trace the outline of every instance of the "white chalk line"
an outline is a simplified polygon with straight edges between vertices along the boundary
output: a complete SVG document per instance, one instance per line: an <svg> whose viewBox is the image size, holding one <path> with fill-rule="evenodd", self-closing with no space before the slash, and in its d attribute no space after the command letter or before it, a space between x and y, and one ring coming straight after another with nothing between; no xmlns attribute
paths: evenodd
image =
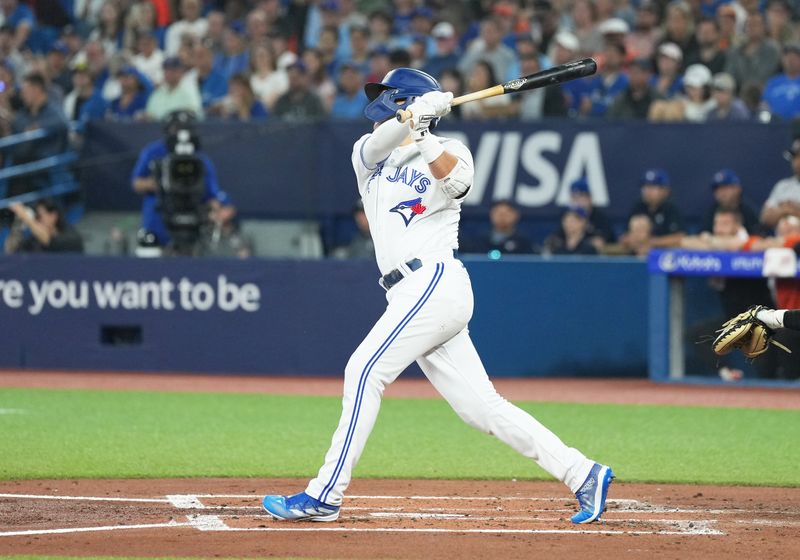
<svg viewBox="0 0 800 560"><path fill-rule="evenodd" d="M24 536L57 534L62 534L119 530L142 529L170 528L175 527L185 527L190 526L190 523L181 523L173 520L165 523L148 524L105 526L69 528L28 530L18 531L8 531L0 532L0 537Z"/></svg>
<svg viewBox="0 0 800 560"><path fill-rule="evenodd" d="M147 498L108 497L78 496L65 496L43 495L19 494L0 493L0 498L7 498L53 500L66 500L89 501L129 502L150 503L171 503L169 499Z"/></svg>

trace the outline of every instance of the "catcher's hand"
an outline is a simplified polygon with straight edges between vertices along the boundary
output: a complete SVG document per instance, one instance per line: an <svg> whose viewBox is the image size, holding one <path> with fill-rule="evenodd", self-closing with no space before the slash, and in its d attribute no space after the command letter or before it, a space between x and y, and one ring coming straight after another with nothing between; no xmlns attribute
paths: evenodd
<svg viewBox="0 0 800 560"><path fill-rule="evenodd" d="M725 355L738 348L748 359L753 359L763 354L771 343L790 353L792 352L782 344L775 342L772 338L774 331L756 318L757 313L766 307L758 305L752 307L729 320L724 323L712 345L714 352L718 355Z"/></svg>

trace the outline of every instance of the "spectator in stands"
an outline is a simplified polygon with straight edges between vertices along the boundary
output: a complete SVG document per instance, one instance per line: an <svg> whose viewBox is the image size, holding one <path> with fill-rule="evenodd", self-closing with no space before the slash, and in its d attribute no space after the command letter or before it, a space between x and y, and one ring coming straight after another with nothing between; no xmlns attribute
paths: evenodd
<svg viewBox="0 0 800 560"><path fill-rule="evenodd" d="M572 182L570 186L570 206L583 208L586 212L588 221L587 232L590 241L599 251L605 243L609 243L614 241L615 237L611 223L604 211L593 204L589 182L586 177L582 177Z"/></svg>
<svg viewBox="0 0 800 560"><path fill-rule="evenodd" d="M686 58L686 63L687 67L694 64L702 64L706 66L713 75L723 71L725 67L727 58L726 52L720 48L720 38L719 27L715 19L705 18L698 23L696 31L696 38L698 45L698 49L694 55Z"/></svg>
<svg viewBox="0 0 800 560"><path fill-rule="evenodd" d="M761 223L770 228L775 227L781 217L788 215L800 216L800 138L796 138L792 143L788 151L784 154L791 164L793 175L779 181L775 184L763 206L760 217Z"/></svg>
<svg viewBox="0 0 800 560"><path fill-rule="evenodd" d="M68 120L86 122L90 120L104 120L108 107L100 92L96 90L94 81L89 72L88 66L84 63L80 63L74 66L72 75L73 89L64 99L63 108L64 114Z"/></svg>
<svg viewBox="0 0 800 560"><path fill-rule="evenodd" d="M359 198L355 203L353 208L352 215L358 231L349 244L336 248L332 253L333 258L346 259L370 259L374 258L375 254L374 244L370 233L369 224L364 211L363 201Z"/></svg>
<svg viewBox="0 0 800 560"><path fill-rule="evenodd" d="M577 51L581 56L588 55L599 51L602 47L602 36L598 30L596 24L596 7L590 0L577 0L573 3L571 13L572 27L571 32L577 39L579 43Z"/></svg>
<svg viewBox="0 0 800 560"><path fill-rule="evenodd" d="M250 85L249 78L244 74L237 74L232 77L228 84L228 95L209 109L209 114L217 115L224 120L242 122L259 121L267 118L267 109L255 95Z"/></svg>
<svg viewBox="0 0 800 560"><path fill-rule="evenodd" d="M110 1L105 1L100 11L100 18L98 24L89 35L89 41L97 41L101 43L107 55L112 56L123 48L124 31L123 20L123 15L116 2Z"/></svg>
<svg viewBox="0 0 800 560"><path fill-rule="evenodd" d="M163 80L163 70L164 54L158 47L156 36L152 32L142 31L137 37L137 54L134 55L131 61L134 66L151 81L154 86L160 85Z"/></svg>
<svg viewBox="0 0 800 560"><path fill-rule="evenodd" d="M442 91L452 92L455 98L465 93L464 87L464 80L458 70L454 68L443 71L439 79ZM452 107L452 108L448 118L461 119L461 115L462 105Z"/></svg>
<svg viewBox="0 0 800 560"><path fill-rule="evenodd" d="M119 121L136 120L143 118L147 103L152 87L148 80L134 67L130 65L124 65L119 70L118 77L121 87L121 92L119 97L112 101L109 107L108 118Z"/></svg>
<svg viewBox="0 0 800 560"><path fill-rule="evenodd" d="M20 253L83 253L83 242L80 235L76 229L66 222L62 208L53 199L40 199L33 205L34 211L19 203L11 204L9 208L15 216L15 221L5 241L5 254Z"/></svg>
<svg viewBox="0 0 800 560"><path fill-rule="evenodd" d="M273 107L278 97L288 90L288 77L285 70L276 68L274 53L269 45L257 45L252 48L250 58L250 85L257 96L269 110Z"/></svg>
<svg viewBox="0 0 800 560"><path fill-rule="evenodd" d="M470 44L460 62L458 68L461 73L466 76L472 75L473 68L481 61L487 61L491 67L493 75L499 79L499 83L517 76L509 76L509 70L517 64L516 55L511 49L502 43L502 24L495 16L482 20L480 36Z"/></svg>
<svg viewBox="0 0 800 560"><path fill-rule="evenodd" d="M718 6L715 18L717 22L720 33L720 48L724 51L729 52L738 41L739 37L739 29L737 12L732 4L722 4Z"/></svg>
<svg viewBox="0 0 800 560"><path fill-rule="evenodd" d="M208 26L208 22L202 15L202 5L201 0L180 0L180 6L179 8L181 19L173 23L169 27L166 32L164 49L167 56L177 56L179 48L185 36L189 36L196 40L200 40L206 33Z"/></svg>
<svg viewBox="0 0 800 560"><path fill-rule="evenodd" d="M592 243L588 232L589 224L588 216L584 208L577 206L570 206L562 216L560 230L550 235L544 242L544 253L556 255L597 255L597 250Z"/></svg>
<svg viewBox="0 0 800 560"><path fill-rule="evenodd" d="M560 86L556 84L545 88L536 89L519 96L518 99L519 115L521 119L526 121L539 120L544 117L565 117L567 113L566 98ZM528 53L520 57L522 75L529 75L539 72L541 68L538 55L534 53Z"/></svg>
<svg viewBox="0 0 800 560"><path fill-rule="evenodd" d="M657 65L657 75L652 78L651 85L654 89L661 97L669 99L681 92L683 85L681 74L683 55L679 46L674 43L664 43L658 48Z"/></svg>
<svg viewBox="0 0 800 560"><path fill-rule="evenodd" d="M327 27L322 29L320 36L320 40L317 45L316 49L320 53L324 67L329 74L334 75L337 71L337 66L341 61L336 57L339 49L339 35L336 27Z"/></svg>
<svg viewBox="0 0 800 560"><path fill-rule="evenodd" d="M14 111L21 103L18 93L14 85L14 75L10 67L4 64L0 63L0 82L5 86L0 89L0 138L11 134L14 117Z"/></svg>
<svg viewBox="0 0 800 560"><path fill-rule="evenodd" d="M160 187L156 177L157 164L169 153L168 143L174 143L180 130L192 131L194 118L191 113L184 111L175 111L168 116L165 128L166 139L161 139L146 145L140 153L131 175L131 184L134 191L143 197L142 210L142 229L153 236L157 246L164 247L168 246L171 239L158 207L158 192ZM205 194L204 203L209 205L209 221L213 224L221 225L231 220L237 213L227 194L220 187L215 166L209 157L201 150L195 154L201 159L204 167Z"/></svg>
<svg viewBox="0 0 800 560"><path fill-rule="evenodd" d="M325 108L317 95L311 90L310 77L306 66L302 61L298 61L288 67L289 90L277 100L274 109L275 115L284 121L297 122L306 122L320 120L326 115Z"/></svg>
<svg viewBox="0 0 800 560"><path fill-rule="evenodd" d="M347 62L356 66L362 75L366 75L369 71L369 30L366 26L360 25L355 25L350 27L349 32L350 53Z"/></svg>
<svg viewBox="0 0 800 560"><path fill-rule="evenodd" d="M0 58L5 66L9 67L16 72L18 72L25 67L25 61L16 46L14 29L8 25L4 24L0 26Z"/></svg>
<svg viewBox="0 0 800 560"><path fill-rule="evenodd" d="M61 41L57 41L48 49L44 63L44 71L51 88L57 89L61 98L72 88L72 83L71 72L68 63L68 57L69 51L65 43Z"/></svg>
<svg viewBox="0 0 800 560"><path fill-rule="evenodd" d="M133 3L128 11L125 21L124 46L127 51L133 51L140 35L145 33L153 35L156 39L158 44L163 44L166 30L158 24L158 16L154 3L147 1Z"/></svg>
<svg viewBox="0 0 800 560"><path fill-rule="evenodd" d="M772 77L766 84L763 95L763 101L773 114L788 120L800 115L800 43L790 43L783 47L782 61L783 73Z"/></svg>
<svg viewBox="0 0 800 560"><path fill-rule="evenodd" d="M445 70L457 68L460 57L458 45L458 40L454 26L449 21L441 21L432 29L432 35L435 40L436 47L435 54L429 58L423 68L425 72L438 79Z"/></svg>
<svg viewBox="0 0 800 560"><path fill-rule="evenodd" d="M647 215L653 223L652 242L652 247L670 247L678 245L684 234L683 218L677 207L670 199L671 190L669 177L663 169L649 169L644 173L640 182L641 192L641 199L631 210L630 215L643 214Z"/></svg>
<svg viewBox="0 0 800 560"><path fill-rule="evenodd" d="M736 85L733 77L726 73L719 73L714 76L712 80L712 94L714 102L714 106L708 114L707 120L711 121L730 120L748 120L751 116L750 112L742 100L735 96Z"/></svg>
<svg viewBox="0 0 800 560"><path fill-rule="evenodd" d="M734 171L730 169L721 169L712 176L711 186L714 200L714 204L708 213L703 227L703 231L713 232L714 217L717 211L722 210L737 212L741 217L742 224L748 233L753 234L759 230L759 219L758 214L751 204L743 198L741 181Z"/></svg>
<svg viewBox="0 0 800 560"><path fill-rule="evenodd" d="M793 24L792 19L792 10L790 5L787 0L767 0L765 12L767 33L767 37L782 47L789 43L796 42L800 39L797 29Z"/></svg>
<svg viewBox="0 0 800 560"><path fill-rule="evenodd" d="M219 223L215 223L212 231L208 239L204 240L202 253L204 256L213 257L247 259L252 257L254 253L254 242L251 237L243 233L238 217L234 216L232 219Z"/></svg>
<svg viewBox="0 0 800 560"><path fill-rule="evenodd" d="M32 11L27 4L16 0L0 0L0 13L3 24L13 30L13 38L12 42L14 49L22 50L36 25L36 20Z"/></svg>
<svg viewBox="0 0 800 560"><path fill-rule="evenodd" d="M391 15L384 11L378 10L370 13L368 20L368 26L370 34L370 41L369 45L372 53L379 49L388 49L392 42L392 25L393 21Z"/></svg>
<svg viewBox="0 0 800 560"><path fill-rule="evenodd" d="M781 61L780 52L775 43L767 38L764 17L761 13L757 12L748 15L745 25L745 39L741 45L731 50L728 54L725 71L733 76L737 84L742 84L746 81L751 81L763 84L778 70Z"/></svg>
<svg viewBox="0 0 800 560"><path fill-rule="evenodd" d="M580 111L584 115L589 115L595 117L601 117L605 115L618 96L624 92L628 86L628 77L622 70L626 54L623 43L609 42L604 49L604 63L598 76L588 80L589 95L583 98Z"/></svg>
<svg viewBox="0 0 800 560"><path fill-rule="evenodd" d="M324 62L322 52L318 49L307 49L303 54L302 60L306 67L311 90L321 101L326 114L329 112L337 91L336 83L332 80Z"/></svg>
<svg viewBox="0 0 800 560"><path fill-rule="evenodd" d="M663 121L675 121L704 122L711 110L715 107L715 103L710 94L710 85L712 78L711 74L707 67L701 64L695 64L688 67L683 79L684 94L679 94L673 99L656 101L651 105L649 120L654 122Z"/></svg>
<svg viewBox="0 0 800 560"><path fill-rule="evenodd" d="M691 7L687 2L680 0L668 3L665 18L665 30L664 43L675 43L680 49L683 60L695 57L699 47L694 32L694 19Z"/></svg>
<svg viewBox="0 0 800 560"><path fill-rule="evenodd" d="M23 105L16 111L12 126L12 133L19 133L43 129L52 133L47 137L36 141L19 144L8 152L15 165L27 163L62 153L66 149L67 122L60 108L49 99L45 79L41 74L35 73L26 76L23 80L20 95ZM13 196L47 187L49 173L43 172L12 179L7 190L7 196Z"/></svg>
<svg viewBox="0 0 800 560"><path fill-rule="evenodd" d="M202 101L200 93L195 82L188 80L183 80L185 67L177 57L170 57L163 62L164 81L151 95L147 103L146 112L147 117L153 120L162 120L175 111L189 111L199 116L203 116Z"/></svg>
<svg viewBox="0 0 800 560"><path fill-rule="evenodd" d="M508 117L516 111L510 96L500 95L475 101L463 105L461 113L464 119L476 120ZM477 91L491 87L499 83L494 73L492 65L488 61L480 60L473 65L468 81L468 91Z"/></svg>
<svg viewBox="0 0 800 560"><path fill-rule="evenodd" d="M216 10L211 10L206 17L208 23L208 27L205 35L204 40L209 43L215 56L221 55L223 50L224 40L224 35L226 27L226 16L222 11Z"/></svg>
<svg viewBox="0 0 800 560"><path fill-rule="evenodd" d="M618 96L608 113L609 117L613 119L646 119L653 101L661 98L660 94L655 91L650 85L652 74L652 66L650 61L646 59L636 59L631 64L629 70L629 83L627 88L622 94Z"/></svg>
<svg viewBox="0 0 800 560"><path fill-rule="evenodd" d="M633 28L626 38L625 43L626 49L634 58L638 57L649 58L653 56L656 44L660 41L662 34L659 24L660 16L660 12L655 2L647 0L639 2L636 10L635 19L633 24Z"/></svg>
<svg viewBox="0 0 800 560"><path fill-rule="evenodd" d="M215 69L214 56L211 44L204 40L196 43L193 50L194 68L187 73L185 79L195 83L200 93L203 108L205 109L221 101L228 93L228 81L222 73Z"/></svg>
<svg viewBox="0 0 800 560"><path fill-rule="evenodd" d="M239 23L234 23L225 31L224 38L224 45L223 54L217 58L214 64L214 69L223 76L225 80L228 80L234 75L247 72L249 67L249 55L245 38L243 26Z"/></svg>
<svg viewBox="0 0 800 560"><path fill-rule="evenodd" d="M766 282L763 278L713 277L708 281L712 288L718 291L725 318L733 316L756 304L774 307ZM681 247L693 250L739 250L745 243L749 237L741 222L741 215L734 211L721 209L715 213L713 230L696 236L685 236L680 243ZM694 348L694 355L689 357L710 371L715 371L723 380L730 381L740 380L744 373L732 366L727 357L717 357L708 345L691 344ZM702 336L714 332L724 319L716 317L687 329L687 342L694 342ZM772 371L759 370L759 377L769 377L773 375ZM763 368L769 364L756 362L754 366Z"/></svg>
<svg viewBox="0 0 800 560"><path fill-rule="evenodd" d="M644 214L634 214L629 218L627 231L623 235L618 243L610 243L603 246L601 252L606 255L622 256L624 255L645 258L649 253L651 246L653 224L648 215Z"/></svg>
<svg viewBox="0 0 800 560"><path fill-rule="evenodd" d="M485 237L462 241L459 246L464 253L480 253L487 254L491 253L502 254L529 254L534 253L534 248L530 240L517 230L521 215L517 206L510 200L499 200L492 205L489 215L492 229L490 234Z"/></svg>
<svg viewBox="0 0 800 560"><path fill-rule="evenodd" d="M350 119L358 119L363 118L363 111L369 101L366 96L363 89L363 77L357 66L349 63L345 63L340 67L339 88L339 92L334 99L331 110L331 117L335 118Z"/></svg>

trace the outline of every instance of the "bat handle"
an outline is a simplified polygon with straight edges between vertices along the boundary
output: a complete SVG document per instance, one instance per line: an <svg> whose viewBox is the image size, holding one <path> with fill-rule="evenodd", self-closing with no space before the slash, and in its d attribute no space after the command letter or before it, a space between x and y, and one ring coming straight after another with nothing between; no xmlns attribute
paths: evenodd
<svg viewBox="0 0 800 560"><path fill-rule="evenodd" d="M399 109L396 113L396 120L401 123L405 123L413 116L411 111L404 109Z"/></svg>

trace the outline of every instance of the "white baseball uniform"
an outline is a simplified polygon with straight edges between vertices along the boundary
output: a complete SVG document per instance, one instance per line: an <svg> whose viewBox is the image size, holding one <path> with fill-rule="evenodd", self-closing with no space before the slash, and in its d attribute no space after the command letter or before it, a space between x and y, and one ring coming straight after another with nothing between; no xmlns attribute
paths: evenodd
<svg viewBox="0 0 800 560"><path fill-rule="evenodd" d="M348 361L345 372L342 416L321 470L305 489L307 494L329 505L340 505L352 474L377 417L383 391L415 359L426 376L464 421L475 428L496 436L577 492L594 464L577 450L566 446L558 437L525 412L497 394L470 339L467 326L473 311L473 295L467 270L455 256L461 200L449 198L433 175L414 143L397 146L409 130L392 119L354 144L352 160L375 247L377 260L382 276L398 269L405 277L387 291L387 309ZM457 140L434 137L448 152L463 161L471 184L473 164L469 150ZM389 128L395 135L393 144L383 151L389 156L379 160L371 146L386 141ZM407 263L415 258L423 264L414 270Z"/></svg>

